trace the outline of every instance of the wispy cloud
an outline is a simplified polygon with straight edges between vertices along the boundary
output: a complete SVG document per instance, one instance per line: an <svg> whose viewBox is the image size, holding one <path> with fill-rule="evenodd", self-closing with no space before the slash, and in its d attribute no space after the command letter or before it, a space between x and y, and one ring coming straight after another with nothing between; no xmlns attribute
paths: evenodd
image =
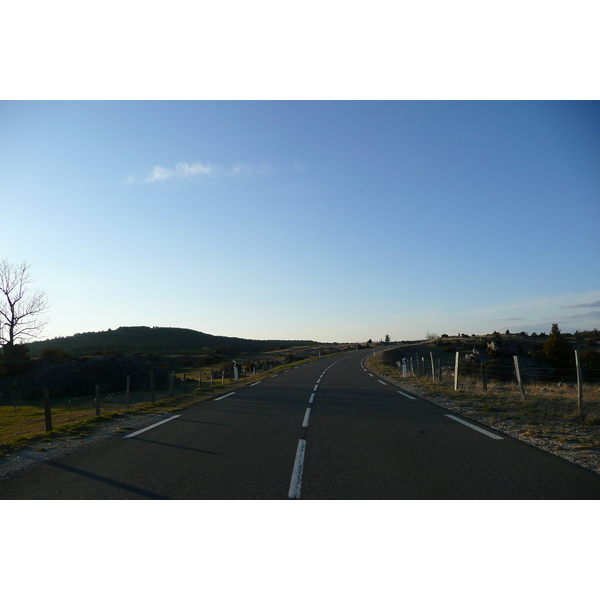
<svg viewBox="0 0 600 600"><path fill-rule="evenodd" d="M190 164L184 162L176 164L175 169L169 169L158 165L154 167L149 175L145 179L146 183L151 183L164 181L175 178L184 178L188 179L201 177L216 174L222 171L220 167L213 165L198 162Z"/></svg>
<svg viewBox="0 0 600 600"><path fill-rule="evenodd" d="M593 319L600 320L600 310L595 311L585 312L580 312L562 316L560 317L561 319L570 320L584 319L588 320L589 319Z"/></svg>
<svg viewBox="0 0 600 600"><path fill-rule="evenodd" d="M521 321L526 320L525 318L521 317L508 317L510 318L499 319L497 318L493 319L489 319L490 322L502 322L517 321Z"/></svg>
<svg viewBox="0 0 600 600"><path fill-rule="evenodd" d="M581 308L600 307L600 299L595 301L582 303L569 305L562 306L561 308L569 309L574 308Z"/></svg>
<svg viewBox="0 0 600 600"><path fill-rule="evenodd" d="M181 162L176 164L174 168L169 168L159 165L155 165L145 176L140 177L136 174L129 175L122 183L125 185L141 182L150 183L165 182L169 180L180 180L185 179L196 182L209 178L224 177L236 177L246 175L257 175L266 176L271 175L275 172L273 166L263 161L256 166L249 165L244 163L238 163L232 167L226 167L209 163L195 162L193 163Z"/></svg>

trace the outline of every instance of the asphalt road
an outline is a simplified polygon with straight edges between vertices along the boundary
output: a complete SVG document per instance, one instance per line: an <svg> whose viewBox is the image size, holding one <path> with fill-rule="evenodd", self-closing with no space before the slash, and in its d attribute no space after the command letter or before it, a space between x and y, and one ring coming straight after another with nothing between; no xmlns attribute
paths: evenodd
<svg viewBox="0 0 600 600"><path fill-rule="evenodd" d="M449 412L378 378L362 366L369 351L359 351L321 360L287 371L215 401L210 400L169 416L152 428L107 439L0 483L0 499L596 499L600 498L600 476L472 421L448 417Z"/></svg>

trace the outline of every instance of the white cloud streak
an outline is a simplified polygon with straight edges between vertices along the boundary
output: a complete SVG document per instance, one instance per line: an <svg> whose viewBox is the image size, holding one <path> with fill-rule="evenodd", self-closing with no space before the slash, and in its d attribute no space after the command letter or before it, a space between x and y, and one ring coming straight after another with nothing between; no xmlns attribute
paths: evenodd
<svg viewBox="0 0 600 600"><path fill-rule="evenodd" d="M563 308L567 309L576 308L585 308L596 307L600 307L600 300L596 300L598 301L587 302L578 304L566 305L561 308Z"/></svg>
<svg viewBox="0 0 600 600"><path fill-rule="evenodd" d="M181 162L176 164L174 168L167 168L157 164L153 168L143 179L139 178L137 174L129 175L123 183L124 186L141 181L149 183L165 182L169 180L186 179L194 181L222 176L229 177L248 176L252 175L269 176L273 174L274 170L273 166L266 162L262 162L257 166L251 166L244 163L238 163L229 169L219 165L197 162L193 163Z"/></svg>

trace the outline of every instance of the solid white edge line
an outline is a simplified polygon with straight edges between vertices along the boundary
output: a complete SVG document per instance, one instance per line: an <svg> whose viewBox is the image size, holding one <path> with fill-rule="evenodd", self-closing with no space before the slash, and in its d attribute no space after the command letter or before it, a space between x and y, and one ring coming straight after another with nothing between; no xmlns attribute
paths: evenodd
<svg viewBox="0 0 600 600"><path fill-rule="evenodd" d="M412 400L417 399L414 397L410 396L410 395L405 393L401 391L397 391L397 393L401 394L408 398Z"/></svg>
<svg viewBox="0 0 600 600"><path fill-rule="evenodd" d="M302 427L308 427L311 409L310 407L306 409L306 410L303 422Z"/></svg>
<svg viewBox="0 0 600 600"><path fill-rule="evenodd" d="M306 441L300 438L298 445L289 489L288 496L289 499L299 499L300 497L302 481L303 467Z"/></svg>
<svg viewBox="0 0 600 600"><path fill-rule="evenodd" d="M215 399L212 401L218 401L230 396L236 393L234 392L232 392L230 393Z"/></svg>
<svg viewBox="0 0 600 600"><path fill-rule="evenodd" d="M479 427L450 414L446 414L445 416L452 419L485 435L493 439L499 440L503 439L502 437L487 431Z"/></svg>
<svg viewBox="0 0 600 600"><path fill-rule="evenodd" d="M131 438L165 423L181 416L182 415L176 415L156 423L152 425L125 436L123 437L126 438Z"/></svg>

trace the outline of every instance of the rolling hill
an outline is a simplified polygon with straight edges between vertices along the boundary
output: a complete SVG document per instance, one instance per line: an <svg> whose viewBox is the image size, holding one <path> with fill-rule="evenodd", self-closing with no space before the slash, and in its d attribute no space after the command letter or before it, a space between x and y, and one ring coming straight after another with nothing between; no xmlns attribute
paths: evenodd
<svg viewBox="0 0 600 600"><path fill-rule="evenodd" d="M310 341L268 340L252 340L234 337L216 336L185 328L151 327L136 326L138 327L121 327L117 329L99 332L80 333L67 337L61 337L27 344L33 358L38 357L44 348L49 347L59 348L71 354L82 355L103 352L155 354L206 354L219 349L225 353L261 352L286 346L294 346L316 344Z"/></svg>

